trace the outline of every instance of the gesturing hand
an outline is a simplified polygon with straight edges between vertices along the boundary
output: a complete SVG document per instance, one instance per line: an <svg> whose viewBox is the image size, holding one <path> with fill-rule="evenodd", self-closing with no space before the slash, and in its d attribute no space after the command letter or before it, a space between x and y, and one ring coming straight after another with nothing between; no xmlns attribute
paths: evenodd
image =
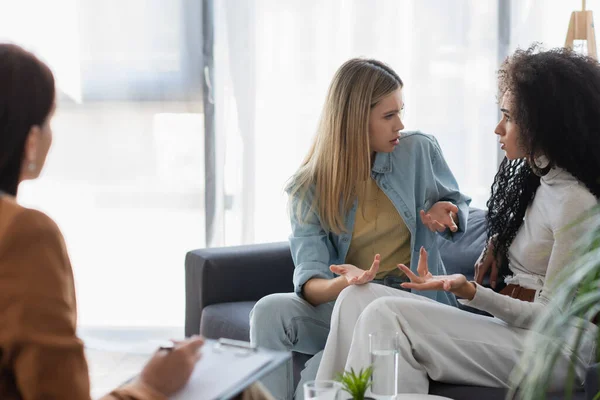
<svg viewBox="0 0 600 400"><path fill-rule="evenodd" d="M457 214L459 210L457 206L450 202L445 201L441 201L436 203L426 212L423 210L420 211L421 222L433 232L442 232L449 228L452 232L456 232L458 228L452 217L452 213Z"/></svg>
<svg viewBox="0 0 600 400"><path fill-rule="evenodd" d="M380 256L378 253L374 258L372 265L369 270L363 270L351 264L333 265L330 266L330 270L335 273L339 275L343 275L347 280L348 284L353 285L359 285L367 283L373 280L378 272L380 260Z"/></svg>
<svg viewBox="0 0 600 400"><path fill-rule="evenodd" d="M407 276L411 280L400 285L405 288L425 291L428 290L442 290L451 292L463 298L472 299L475 293L475 287L468 282L465 276L461 274L445 275L432 275L428 269L428 255L425 249L421 246L417 271L419 275L415 275L407 266L400 264L398 266Z"/></svg>

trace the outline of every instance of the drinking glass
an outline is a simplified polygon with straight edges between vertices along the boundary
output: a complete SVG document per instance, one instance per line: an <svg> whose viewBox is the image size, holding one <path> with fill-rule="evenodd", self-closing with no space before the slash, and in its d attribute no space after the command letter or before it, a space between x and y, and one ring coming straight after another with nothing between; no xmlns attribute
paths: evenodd
<svg viewBox="0 0 600 400"><path fill-rule="evenodd" d="M327 380L316 380L304 383L304 396L305 400L341 400L342 390L342 386L339 382Z"/></svg>
<svg viewBox="0 0 600 400"><path fill-rule="evenodd" d="M369 334L370 358L373 369L371 390L373 394L385 396L396 396L398 393L398 373L400 336L399 332L385 331L380 331Z"/></svg>

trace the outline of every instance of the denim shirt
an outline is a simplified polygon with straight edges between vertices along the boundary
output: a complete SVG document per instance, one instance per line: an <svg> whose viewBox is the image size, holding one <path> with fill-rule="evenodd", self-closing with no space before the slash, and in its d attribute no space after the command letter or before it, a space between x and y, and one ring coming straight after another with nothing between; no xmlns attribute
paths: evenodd
<svg viewBox="0 0 600 400"><path fill-rule="evenodd" d="M421 245L428 251L429 271L434 275L446 274L436 242L436 234L420 222L419 210L429 210L437 201L448 201L458 206L459 231L453 233L448 229L440 234L448 240L456 241L460 239L467 228L468 207L471 199L460 193L457 183L443 156L437 140L432 136L417 132L406 132L401 136L399 144L392 153L377 153L372 169L371 175L379 187L392 202L411 233L411 246L412 250L410 268L416 273ZM309 191L300 205L301 213L305 217L305 221L299 221L296 216L297 198L291 198L291 217L292 233L289 238L292 257L295 265L293 280L296 294L301 295L302 287L309 279L316 278L333 279L336 275L328 269L331 264L343 264L350 246L358 203L356 199L345 219L346 233L336 234L324 229L317 214L314 210L307 214L312 202L312 195ZM452 294L442 291L412 291L416 293L443 303L456 306L456 299Z"/></svg>

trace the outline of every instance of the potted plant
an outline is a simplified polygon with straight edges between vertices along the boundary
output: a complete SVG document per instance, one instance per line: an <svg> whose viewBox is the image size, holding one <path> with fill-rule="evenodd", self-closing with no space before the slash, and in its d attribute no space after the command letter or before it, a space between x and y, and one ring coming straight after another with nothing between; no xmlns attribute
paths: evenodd
<svg viewBox="0 0 600 400"><path fill-rule="evenodd" d="M592 321L597 324L600 310L600 207L599 205L577 222L592 228L580 241L572 261L553 281L555 285L552 290L552 297L544 312L537 320L533 330L545 333L531 338L527 343L521 362L515 369L511 377L511 390L507 398L512 398L518 390L518 397L526 400L545 399L552 380L552 373L557 360L566 347L577 349L581 344L585 325ZM573 357L570 364L570 369L565 387L566 399L571 398L575 385L575 369L578 361ZM585 393L589 398L600 399L600 393ZM600 348L600 334L596 339L596 347Z"/></svg>
<svg viewBox="0 0 600 400"><path fill-rule="evenodd" d="M361 369L357 375L352 367L350 371L345 371L336 378L342 385L344 391L348 393L352 396L351 400L375 400L370 397L365 397L365 393L372 383L371 378L373 370L373 366L369 366L367 369Z"/></svg>

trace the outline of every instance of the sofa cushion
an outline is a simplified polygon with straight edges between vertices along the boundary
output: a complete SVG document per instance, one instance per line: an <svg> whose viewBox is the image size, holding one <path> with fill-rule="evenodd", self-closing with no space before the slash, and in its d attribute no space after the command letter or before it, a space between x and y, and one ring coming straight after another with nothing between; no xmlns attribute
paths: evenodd
<svg viewBox="0 0 600 400"><path fill-rule="evenodd" d="M432 381L430 381L430 385L429 394L441 396L456 400L486 399L487 400L504 400L506 395L506 390L501 388L492 388L476 386L460 385L449 384Z"/></svg>
<svg viewBox="0 0 600 400"><path fill-rule="evenodd" d="M240 340L249 341L249 314L256 302L254 301L244 301L242 302L235 302L215 304L205 307L202 312L200 328L200 334L211 339L217 339L222 337Z"/></svg>
<svg viewBox="0 0 600 400"><path fill-rule="evenodd" d="M471 400L475 399L498 400L504 400L507 394L507 390L502 388L493 388L474 386L448 384L438 382L430 381L430 388L429 393L435 395L446 397L455 400ZM548 393L544 398L547 400L560 400L568 398L563 391L558 393ZM582 400L586 399L586 394L581 387L575 392L573 393L571 399L574 400Z"/></svg>
<svg viewBox="0 0 600 400"><path fill-rule="evenodd" d="M486 212L472 207L469 212L468 226L467 230L460 240L456 242L452 242L443 238L438 236L439 251L448 274L452 274L459 273L464 275L471 281L474 277L474 265L484 248L486 235Z"/></svg>

